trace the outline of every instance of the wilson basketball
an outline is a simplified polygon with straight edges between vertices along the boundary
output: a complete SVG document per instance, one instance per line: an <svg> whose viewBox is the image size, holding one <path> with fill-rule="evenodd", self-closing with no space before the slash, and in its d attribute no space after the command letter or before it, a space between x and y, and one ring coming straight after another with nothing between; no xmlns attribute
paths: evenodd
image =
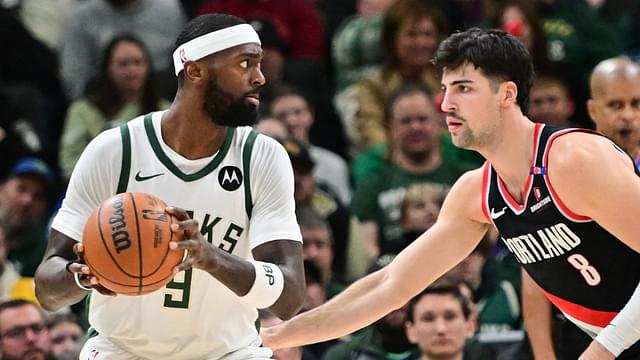
<svg viewBox="0 0 640 360"><path fill-rule="evenodd" d="M108 199L95 209L86 224L83 231L84 259L87 264L102 286L119 294L130 295L140 295L154 291L166 285L173 277L172 269L183 260L184 250L169 250L169 242L177 237L170 229L170 224L176 220L164 211L166 204L159 198L149 194L137 192L129 192L116 195Z"/></svg>

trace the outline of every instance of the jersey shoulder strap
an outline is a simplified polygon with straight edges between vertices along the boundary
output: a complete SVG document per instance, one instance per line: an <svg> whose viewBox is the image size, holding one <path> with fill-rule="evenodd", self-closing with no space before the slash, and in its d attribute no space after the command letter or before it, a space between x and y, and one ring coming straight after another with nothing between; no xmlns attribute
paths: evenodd
<svg viewBox="0 0 640 360"><path fill-rule="evenodd" d="M121 193L126 192L129 180L130 173L131 159L131 138L129 129L127 123L120 125L120 131L122 143L122 158L120 174L117 188L116 192L117 194Z"/></svg>
<svg viewBox="0 0 640 360"><path fill-rule="evenodd" d="M248 218L250 219L252 214L253 204L250 179L250 168L251 156L254 144L256 139L258 135L258 132L252 129L246 139L243 148L242 155L243 171L244 175L245 207Z"/></svg>

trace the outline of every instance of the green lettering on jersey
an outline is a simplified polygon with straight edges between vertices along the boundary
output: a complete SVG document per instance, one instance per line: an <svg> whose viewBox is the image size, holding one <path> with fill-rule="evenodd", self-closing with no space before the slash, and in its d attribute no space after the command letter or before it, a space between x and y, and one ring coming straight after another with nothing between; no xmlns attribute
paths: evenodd
<svg viewBox="0 0 640 360"><path fill-rule="evenodd" d="M182 290L182 296L180 300L174 300L173 294L165 294L164 301L164 306L172 308L180 308L187 309L189 305L190 292L190 288L192 276L192 269L184 271L184 280L181 282L177 281L174 279L165 286L170 289Z"/></svg>
<svg viewBox="0 0 640 360"><path fill-rule="evenodd" d="M233 223L231 223L228 228L223 238L223 242L220 243L219 248L229 253L232 253L240 237L244 230L243 228ZM232 237L233 232L236 238ZM225 242L228 243L229 244L225 244Z"/></svg>
<svg viewBox="0 0 640 360"><path fill-rule="evenodd" d="M178 300L174 299L174 294L165 293L164 302L164 307L188 309L189 303L192 274L192 268L184 272L184 280L180 281L173 280L166 285L167 289L182 290L182 297ZM231 223L228 228L223 238L219 245L219 248L231 254L244 230L241 226ZM220 217L216 217L212 219L212 215L205 214L200 231L202 235L206 238L209 243L213 243L213 228L223 219ZM194 211L188 210L187 213L189 218L193 218Z"/></svg>
<svg viewBox="0 0 640 360"><path fill-rule="evenodd" d="M213 243L213 229L216 224L223 218L219 217L215 217L211 223L209 223L209 219L212 217L208 214L206 214L202 223L202 225L200 231L202 235L206 238L209 243Z"/></svg>

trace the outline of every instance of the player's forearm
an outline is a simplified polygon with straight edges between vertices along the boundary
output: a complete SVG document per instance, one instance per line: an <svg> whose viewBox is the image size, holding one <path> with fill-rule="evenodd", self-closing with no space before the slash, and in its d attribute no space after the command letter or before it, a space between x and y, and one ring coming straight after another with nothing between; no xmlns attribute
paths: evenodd
<svg viewBox="0 0 640 360"><path fill-rule="evenodd" d="M392 310L401 307L404 303L404 298L384 285L385 271L383 270L369 275L353 284L343 292L322 306L296 316L290 320L270 328L265 328L263 332L264 345L274 349L292 347L325 341L349 334L361 328L370 324Z"/></svg>
<svg viewBox="0 0 640 360"><path fill-rule="evenodd" d="M302 267L299 269L294 269L284 266L279 266L284 276L284 287L282 293L279 298L268 310L282 320L287 320L296 315L303 306L305 294L305 286L304 277L299 275L305 272Z"/></svg>
<svg viewBox="0 0 640 360"><path fill-rule="evenodd" d="M39 302L44 309L50 311L55 311L65 306L74 304L82 300L86 296L87 291L81 289L76 285L72 274L66 270L67 260L57 255L46 260L39 266L35 275L35 290L36 296Z"/></svg>
<svg viewBox="0 0 640 360"><path fill-rule="evenodd" d="M211 274L215 278L223 284L229 289L239 296L244 296L251 288L255 278L253 266L246 261L236 256L230 254L216 247L212 246L215 255L214 260L203 269Z"/></svg>
<svg viewBox="0 0 640 360"><path fill-rule="evenodd" d="M226 286L237 295L242 298L247 295L254 285L257 275L252 264L245 260L220 250L214 266L210 267L207 271ZM273 264L279 268L283 276L284 286L278 299L268 308L273 314L282 319L288 319L295 315L303 305L305 285L303 275L299 275L304 272L301 261L297 269L292 269L293 265Z"/></svg>
<svg viewBox="0 0 640 360"><path fill-rule="evenodd" d="M535 359L548 359L552 360L556 358L553 347L551 327L551 305L539 288L534 284L532 279L529 278L527 274L523 273L522 289L523 319Z"/></svg>
<svg viewBox="0 0 640 360"><path fill-rule="evenodd" d="M634 292L628 302L606 327L597 335L595 339L601 346L597 346L597 344L593 344L589 347L592 351L601 350L602 347L612 354L617 357L620 353L640 340L640 284L638 284Z"/></svg>

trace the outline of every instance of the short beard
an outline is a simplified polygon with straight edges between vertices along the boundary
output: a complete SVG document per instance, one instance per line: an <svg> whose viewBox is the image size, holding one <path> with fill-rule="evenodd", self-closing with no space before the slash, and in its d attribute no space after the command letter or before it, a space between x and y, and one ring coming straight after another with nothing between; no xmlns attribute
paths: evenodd
<svg viewBox="0 0 640 360"><path fill-rule="evenodd" d="M219 87L213 78L205 90L204 102L203 106L204 110L211 118L213 122L219 125L232 127L249 126L256 125L258 118L258 108L245 102L244 96L239 99L234 99L233 95L226 92Z"/></svg>
<svg viewBox="0 0 640 360"><path fill-rule="evenodd" d="M415 152L403 151L404 154L409 161L414 164L421 164L425 162L430 156L432 152L432 150L422 150L424 151Z"/></svg>

